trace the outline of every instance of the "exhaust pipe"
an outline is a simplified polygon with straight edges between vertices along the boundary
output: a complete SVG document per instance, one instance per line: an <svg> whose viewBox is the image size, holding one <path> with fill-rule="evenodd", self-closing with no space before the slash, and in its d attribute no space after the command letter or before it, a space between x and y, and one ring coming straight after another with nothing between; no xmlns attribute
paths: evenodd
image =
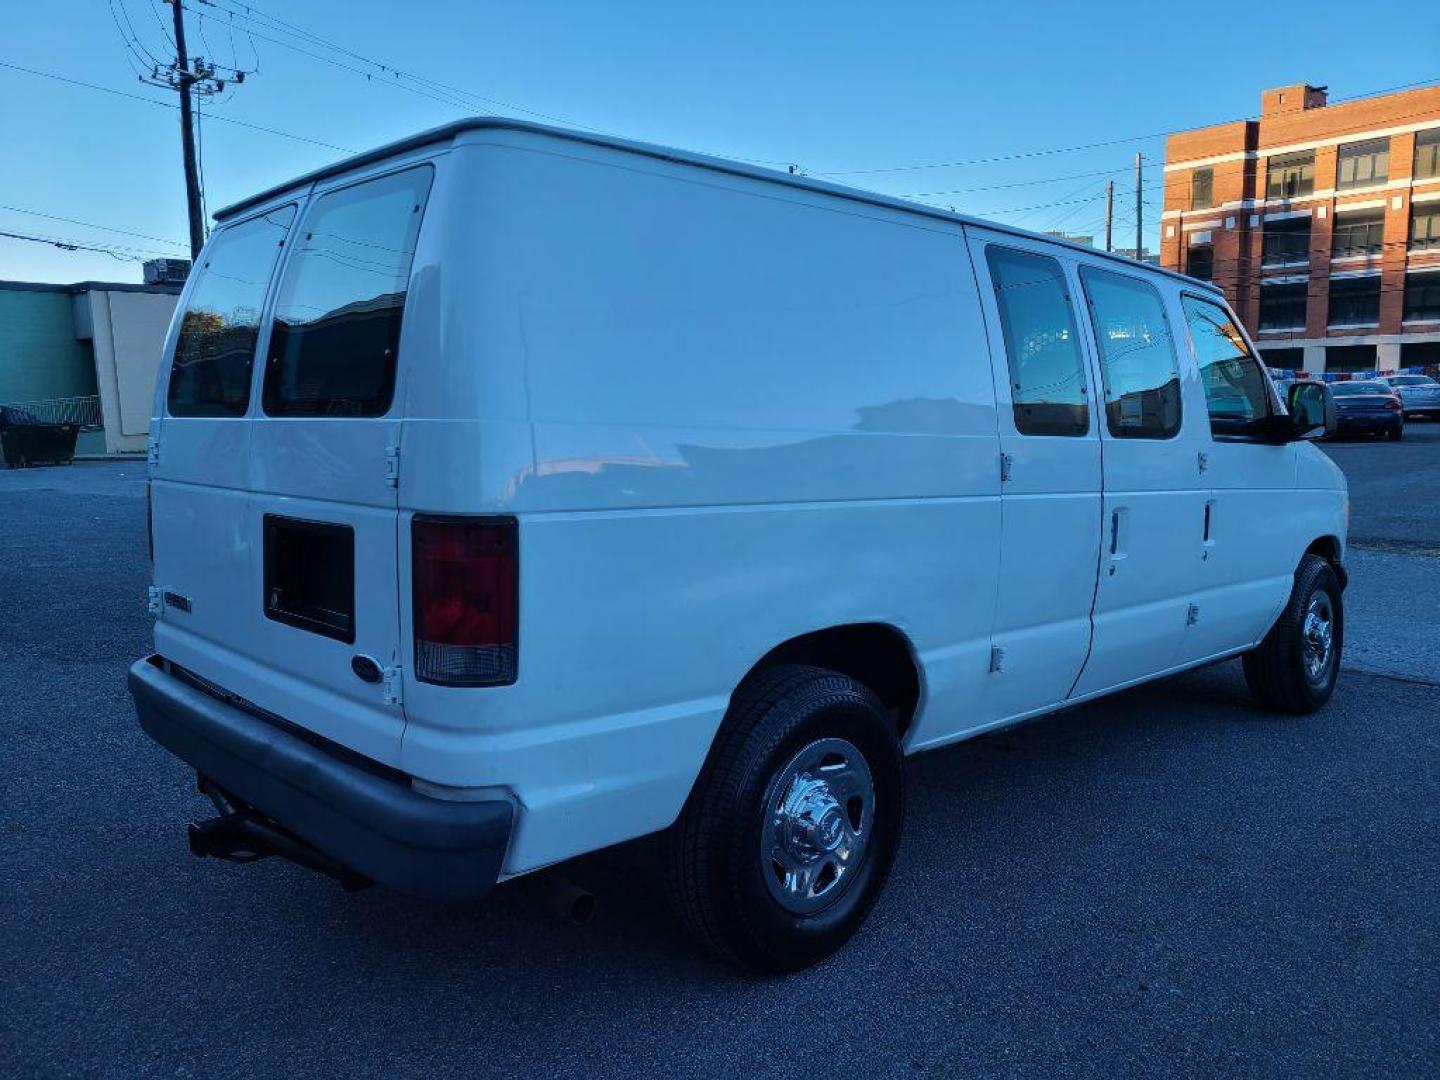
<svg viewBox="0 0 1440 1080"><path fill-rule="evenodd" d="M532 876L529 880L529 885L541 907L557 917L574 925L584 925L593 917L596 904L595 896L588 890L557 874L543 872Z"/></svg>

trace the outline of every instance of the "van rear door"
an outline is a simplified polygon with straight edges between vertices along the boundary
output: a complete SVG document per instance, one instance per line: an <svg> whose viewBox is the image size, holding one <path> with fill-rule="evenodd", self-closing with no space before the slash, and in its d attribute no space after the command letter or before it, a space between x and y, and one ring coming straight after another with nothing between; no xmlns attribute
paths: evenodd
<svg viewBox="0 0 1440 1080"><path fill-rule="evenodd" d="M398 765L402 729L397 478L401 427L397 392L404 308L411 266L433 169L423 164L314 193L298 215L258 343L263 361L255 375L240 479L227 468L222 491L190 491L190 524L199 553L157 552L157 583L187 577L187 585L207 598L172 623L192 631L185 641L167 641L169 617L156 629L159 651L262 708L383 763ZM161 470L171 458L172 426L166 425ZM202 504L223 504L212 525ZM157 519L157 538L168 525Z"/></svg>

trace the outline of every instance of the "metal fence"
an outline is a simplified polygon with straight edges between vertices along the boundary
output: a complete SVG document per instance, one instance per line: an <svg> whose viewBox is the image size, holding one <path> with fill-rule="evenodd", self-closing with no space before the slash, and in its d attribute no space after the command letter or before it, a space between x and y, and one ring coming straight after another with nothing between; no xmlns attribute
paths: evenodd
<svg viewBox="0 0 1440 1080"><path fill-rule="evenodd" d="M25 402L9 402L9 406L27 412L40 421L48 423L74 423L80 425L82 430L98 430L103 426L99 395L90 395Z"/></svg>

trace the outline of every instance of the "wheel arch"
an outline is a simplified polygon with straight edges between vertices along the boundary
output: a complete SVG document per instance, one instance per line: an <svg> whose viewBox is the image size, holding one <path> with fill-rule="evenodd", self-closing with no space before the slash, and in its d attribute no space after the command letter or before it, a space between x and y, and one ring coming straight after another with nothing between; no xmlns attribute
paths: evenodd
<svg viewBox="0 0 1440 1080"><path fill-rule="evenodd" d="M1340 582L1342 590L1348 583L1348 575L1343 564L1343 545L1338 536L1326 535L1312 541L1305 551L1304 555L1316 555L1326 560L1331 566Z"/></svg>
<svg viewBox="0 0 1440 1080"><path fill-rule="evenodd" d="M815 630L791 638L775 646L756 661L737 685L737 689L756 673L778 664L806 664L838 671L869 687L894 715L899 737L903 740L917 716L923 697L923 672L913 643L903 631L889 623L863 622L838 625Z"/></svg>

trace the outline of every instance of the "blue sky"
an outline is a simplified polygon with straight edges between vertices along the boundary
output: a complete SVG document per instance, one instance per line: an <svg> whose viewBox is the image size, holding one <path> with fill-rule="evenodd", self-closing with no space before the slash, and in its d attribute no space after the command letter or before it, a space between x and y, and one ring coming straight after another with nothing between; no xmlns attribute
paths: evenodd
<svg viewBox="0 0 1440 1080"><path fill-rule="evenodd" d="M1251 4L1059 4L821 3L529 2L328 0L258 1L188 0L191 53L256 71L226 100L207 107L202 139L208 203L211 209L344 155L339 150L242 126L255 125L357 151L460 116L489 111L537 119L535 112L638 139L780 163L889 193L907 194L1033 228L1099 232L1107 172L1118 182L1119 245L1133 242L1132 158L1137 149L1149 158L1146 244L1154 246L1163 139L1138 136L1252 115L1262 88L1305 80L1327 84L1336 98L1440 78L1440 6L1431 1L1307 4L1301 16ZM183 255L186 232L177 117L172 109L0 66L0 231ZM154 0L51 0L5 5L0 61L166 103L175 96L139 83L116 17L152 54L165 55L170 8ZM139 263L0 237L0 279L139 281ZM369 60L465 90L467 101L444 101L403 89ZM346 55L263 18L271 14L358 55ZM952 168L856 171L1032 154ZM300 52L299 48L372 74L371 79ZM1128 140L1082 152L1047 151L1113 140Z"/></svg>

